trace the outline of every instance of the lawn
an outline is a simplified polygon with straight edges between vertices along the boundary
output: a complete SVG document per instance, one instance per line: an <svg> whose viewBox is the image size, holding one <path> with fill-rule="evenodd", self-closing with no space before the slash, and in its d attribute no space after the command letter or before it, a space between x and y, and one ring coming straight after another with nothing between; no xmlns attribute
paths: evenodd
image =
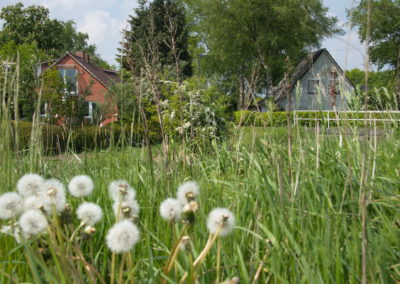
<svg viewBox="0 0 400 284"><path fill-rule="evenodd" d="M154 147L154 159L151 164L147 159L146 150L141 148L125 148L49 157L20 155L5 152L0 162L1 192L14 191L17 180L26 172L35 172L47 178L57 178L65 184L75 175L86 174L93 178L95 186L94 193L87 200L98 204L104 209L104 219L96 227L96 231L90 240L78 239L78 245L107 283L112 255L106 245L105 235L115 221L107 188L114 179L125 179L135 188L141 209L137 224L141 232L140 240L131 252L134 268L118 280L124 280L132 274L138 283L159 283L162 279L175 284L190 268L191 259L196 258L207 242L208 234L206 223L208 214L214 207L226 207L236 216L236 224L232 233L219 239L196 272L200 283L212 283L218 278L223 281L238 277L242 283L359 283L364 276L371 283L395 283L400 281L400 229L400 141L394 132L389 130L376 137L373 130L360 135L358 131L336 132L326 136L326 129L295 127L290 130L292 148L288 148L288 132L287 128L232 128L230 137L207 145L185 148L181 145L171 145L167 162L160 152L160 147ZM47 242L34 239L18 245L12 238L0 233L0 283L16 282L31 282L39 279L52 283L61 282L68 283L69 275L60 275L54 260L44 258L35 263L38 279L29 263L27 247L32 249L31 253ZM190 251L180 251L172 271L164 278L161 273L183 224L178 223L173 227L160 217L159 206L166 197L174 197L179 184L191 180L196 181L202 188L198 199L199 209L195 214L196 219L187 232L191 239ZM78 258L75 263L83 281L91 282L83 266ZM78 207L80 200L67 197L73 211ZM76 228L80 224L74 216L73 224ZM122 257L117 255L117 269Z"/></svg>

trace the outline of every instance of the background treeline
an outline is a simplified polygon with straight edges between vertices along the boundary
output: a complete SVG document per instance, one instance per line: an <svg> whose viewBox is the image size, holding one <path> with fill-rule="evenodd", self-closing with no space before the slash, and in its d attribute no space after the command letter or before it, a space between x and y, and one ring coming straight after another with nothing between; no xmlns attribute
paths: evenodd
<svg viewBox="0 0 400 284"><path fill-rule="evenodd" d="M321 0L236 0L222 1L178 0L141 1L128 20L128 28L124 30L117 56L122 82L112 87L107 96L118 106L120 126L141 128L144 144L150 144L152 133L158 133L164 144L171 138L190 141L221 137L225 133L226 121L233 121L233 113L237 110L246 110L261 98L273 97L276 87L284 76L290 76L297 61L309 52L319 48L324 38L344 34L337 18L330 15ZM40 62L56 58L68 51L83 51L91 55L91 62L105 68L112 68L96 54L96 46L88 44L88 35L77 31L75 24L72 20L66 22L50 18L48 9L41 6L27 6L18 4L1 8L0 19L4 22L0 34L1 83L3 105L7 105L10 119L32 120L34 112L46 102L51 102L47 110L53 112L40 119L46 123L55 123L54 115L64 111L67 116L82 117L85 100L65 99L64 87L56 72L38 78L37 67ZM368 30L366 21L367 1L361 1L352 9L348 11L348 20L358 29L361 39L369 44L371 52L371 63L384 70L369 73L368 86L369 94L368 109L381 109L389 106L379 101L379 91L399 95L400 44L398 35L400 7L399 0L371 0L371 15ZM358 87L357 96L361 102L367 86L363 71L355 69L346 73ZM111 104L99 106L95 120L108 111ZM82 127L82 119L71 119L72 123L68 127ZM397 104L393 104L388 108L397 109Z"/></svg>

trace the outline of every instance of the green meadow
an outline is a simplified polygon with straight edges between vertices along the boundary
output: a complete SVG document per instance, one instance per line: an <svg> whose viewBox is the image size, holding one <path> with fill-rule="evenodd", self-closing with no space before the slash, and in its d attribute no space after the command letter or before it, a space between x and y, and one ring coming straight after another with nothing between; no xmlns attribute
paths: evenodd
<svg viewBox="0 0 400 284"><path fill-rule="evenodd" d="M214 245L197 271L199 283L228 282L239 278L241 283L359 283L364 275L370 283L397 283L400 279L399 213L400 181L400 142L397 130L392 128L378 130L372 126L360 129L341 127L333 129L304 127L293 124L290 128L232 127L226 139L198 146L171 144L166 157L159 146L153 146L153 161L149 162L146 148L124 147L51 156L3 151L0 163L1 192L14 191L18 180L24 173L33 172L48 178L57 178L65 184L75 175L84 174L91 176L95 185L94 193L87 199L100 205L104 211L104 218L96 227L96 232L88 239L78 236L76 245L99 275L91 278L82 259L74 252L68 253L72 245L66 241L57 242L68 252L64 255L57 253L38 253L38 249L45 248L48 236L43 235L18 244L12 237L0 233L0 283L35 282L50 283L109 282L111 254L105 242L106 231L115 223L107 187L114 179L125 179L135 188L141 209L137 223L142 237L130 253L133 261L131 270L120 269L122 256L116 255L116 278L123 283L129 280L139 283L177 283L191 268L191 263L205 246L208 236L206 225L208 213L215 207L229 208L237 218L233 233L218 239L218 244ZM162 270L183 227L178 221L173 227L160 217L159 205L166 198L175 196L178 185L189 180L197 181L201 188L195 220L186 233L191 238L189 251L179 251L171 273L165 275ZM78 226L74 211L81 201L68 195L72 218L59 226Z"/></svg>

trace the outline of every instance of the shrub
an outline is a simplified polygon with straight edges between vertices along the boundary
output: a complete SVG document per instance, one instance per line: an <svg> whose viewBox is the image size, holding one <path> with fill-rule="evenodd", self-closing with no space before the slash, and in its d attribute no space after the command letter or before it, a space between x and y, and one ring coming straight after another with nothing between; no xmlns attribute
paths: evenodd
<svg viewBox="0 0 400 284"><path fill-rule="evenodd" d="M243 126L271 126L269 127L286 125L288 112L268 112L238 111L234 113L234 120L236 124ZM393 120L400 120L400 113L378 112L369 113L367 112L338 112L337 114L342 125L347 122L352 126L364 126L366 121L358 119L369 119L368 124L373 124L371 120L376 119L376 125L389 124L393 124L397 125L398 121ZM290 118L292 122L296 121L301 125L310 126L314 126L318 120L319 122L325 125L329 125L334 126L338 124L336 120L336 115L334 111L294 111L290 113Z"/></svg>
<svg viewBox="0 0 400 284"><path fill-rule="evenodd" d="M140 145L143 139L143 128L132 128L128 123L122 126L118 123L114 123L101 128L93 125L87 125L71 128L67 128L62 126L52 125L44 125L41 129L41 134L43 145L44 153L48 155L62 153L69 149L77 152L81 152L87 149L91 150L98 149L104 149L113 146L131 145L132 146ZM29 149L31 136L32 122L20 121L18 124L18 136L20 149L24 150ZM153 130L150 133L150 139L152 143L156 143L160 141L159 131Z"/></svg>

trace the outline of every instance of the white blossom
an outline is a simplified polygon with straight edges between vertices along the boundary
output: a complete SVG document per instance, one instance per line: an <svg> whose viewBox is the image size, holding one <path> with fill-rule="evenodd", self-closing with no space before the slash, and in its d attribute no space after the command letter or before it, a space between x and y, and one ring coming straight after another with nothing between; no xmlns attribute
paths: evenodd
<svg viewBox="0 0 400 284"><path fill-rule="evenodd" d="M31 196L36 195L42 191L43 191L43 188L44 178L39 175L35 174L27 174L23 176L22 176L17 183L17 189L20 195L26 198L27 197Z"/></svg>
<svg viewBox="0 0 400 284"><path fill-rule="evenodd" d="M18 193L14 192L9 192L0 196L0 219L9 219L17 216L22 212L23 204L23 200L21 196Z"/></svg>
<svg viewBox="0 0 400 284"><path fill-rule="evenodd" d="M84 202L78 207L76 212L79 220L80 220L89 226L93 226L100 221L102 220L103 214L101 207L94 203L88 202Z"/></svg>
<svg viewBox="0 0 400 284"><path fill-rule="evenodd" d="M131 219L136 217L139 215L140 207L137 201L135 200L126 200L128 201L118 202L114 202L113 205L113 210L116 218L119 217L122 219Z"/></svg>
<svg viewBox="0 0 400 284"><path fill-rule="evenodd" d="M207 220L207 227L210 233L214 234L218 232L219 229L221 234L219 235L224 236L230 233L233 229L235 225L235 218L232 212L227 209L223 208L216 208L211 211Z"/></svg>
<svg viewBox="0 0 400 284"><path fill-rule="evenodd" d="M199 194L200 190L199 186L196 182L192 181L190 181L182 184L178 187L177 198L182 204L184 204L196 199Z"/></svg>
<svg viewBox="0 0 400 284"><path fill-rule="evenodd" d="M135 190L131 187L127 181L123 180L115 180L109 184L109 193L111 198L114 202L123 201L130 201L135 199L136 195L136 194Z"/></svg>
<svg viewBox="0 0 400 284"><path fill-rule="evenodd" d="M46 217L38 210L28 210L22 214L19 220L19 224L23 232L28 235L36 235L45 231L48 225L48 223Z"/></svg>
<svg viewBox="0 0 400 284"><path fill-rule="evenodd" d="M138 241L139 241L140 235L139 229L131 221L127 220L122 220L111 227L107 234L106 239L107 245L112 252L117 253L124 253L129 252Z"/></svg>
<svg viewBox="0 0 400 284"><path fill-rule="evenodd" d="M88 176L84 175L80 175L72 178L68 186L69 191L72 196L77 197L82 197L90 195L92 193L94 186L92 179Z"/></svg>
<svg viewBox="0 0 400 284"><path fill-rule="evenodd" d="M182 207L181 203L176 199L172 198L167 198L161 203L160 208L160 213L161 217L170 222L179 220L180 218Z"/></svg>

